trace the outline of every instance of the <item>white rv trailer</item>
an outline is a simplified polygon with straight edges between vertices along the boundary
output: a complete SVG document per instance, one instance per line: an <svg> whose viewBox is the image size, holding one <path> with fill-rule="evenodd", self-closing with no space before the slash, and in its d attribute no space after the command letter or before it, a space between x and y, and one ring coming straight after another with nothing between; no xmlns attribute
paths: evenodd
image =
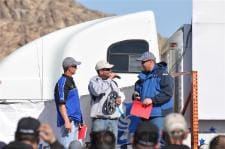
<svg viewBox="0 0 225 149"><path fill-rule="evenodd" d="M1 121L0 126L0 140L7 142L13 140L17 122L22 116L32 116L38 118L42 121L50 123L57 133L56 124L56 113L53 95L55 83L59 77L63 72L62 67L62 61L65 57L69 56L73 57L77 60L82 62L78 69L75 79L81 98L82 111L84 115L85 122L90 126L89 111L90 107L89 103L90 99L87 88L89 79L96 74L95 67L96 62L102 59L106 59L115 65L114 70L121 76L121 80L117 80L119 86L126 95L126 100L129 100L133 91L132 87L137 79L137 73L141 69L135 59L144 52L150 50L156 55L157 60L159 60L157 34L154 15L151 11L147 11L128 15L109 17L88 22L66 28L55 32L38 39L20 48L0 62L0 117Z"/></svg>
<svg viewBox="0 0 225 149"><path fill-rule="evenodd" d="M225 96L224 92L225 86L225 24L225 15L223 12L225 8L225 1L213 0L193 0L193 15L192 25L186 24L177 30L168 40L162 52L162 59L168 62L171 72L189 72L193 70L198 71L198 101L199 135L199 145L207 146L214 136L220 134L225 134ZM176 111L181 112L184 108L191 90L191 80L190 75L186 75L175 78L175 95ZM186 118L190 125L190 103L185 113Z"/></svg>
<svg viewBox="0 0 225 149"><path fill-rule="evenodd" d="M199 101L198 105L199 115L199 139L202 144L208 144L212 137L221 133L225 135L225 96L224 92L225 88L225 15L224 11L225 7L225 0L193 0L193 31L193 37L192 66L193 70L197 70L199 73Z"/></svg>

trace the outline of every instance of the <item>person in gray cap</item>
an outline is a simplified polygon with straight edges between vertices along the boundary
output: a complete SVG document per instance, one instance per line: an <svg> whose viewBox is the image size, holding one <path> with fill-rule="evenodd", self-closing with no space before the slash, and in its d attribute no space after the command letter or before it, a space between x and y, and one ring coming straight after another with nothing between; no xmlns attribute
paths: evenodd
<svg viewBox="0 0 225 149"><path fill-rule="evenodd" d="M114 79L115 78L119 76L117 74L112 72L112 67L115 65L110 64L106 61L104 60L100 60L102 61L97 62L95 69L96 69L98 75L91 78L88 87L91 97L91 110L90 115L92 119L92 131L95 132L103 130L108 130L113 132L115 136L116 137L117 137L118 125L118 118L120 117L119 108L116 108L121 104L122 100L121 95L117 84Z"/></svg>
<svg viewBox="0 0 225 149"><path fill-rule="evenodd" d="M147 106L148 105L152 105L153 107L148 120L149 121L156 125L162 132L163 128L163 124L164 118L167 114L173 112L173 102L172 98L173 94L173 80L167 70L167 64L164 62L156 63L156 59L153 53L152 53L148 51L148 52L143 53L141 57L137 58L137 61L140 61L142 65L143 69L143 70L138 76L138 80L135 84L135 92L137 92L143 104Z"/></svg>
<svg viewBox="0 0 225 149"><path fill-rule="evenodd" d="M67 57L63 60L62 67L63 65L64 75L63 73L56 84L54 92L56 106L57 112L57 126L60 127L60 136L59 141L63 144L65 148L68 148L70 143L75 140L78 140L78 133L79 125L83 123L82 115L80 107L80 103L79 99L78 90L76 86L72 76L76 73L77 67L77 66L81 64L82 63L77 61L73 58L71 57Z"/></svg>

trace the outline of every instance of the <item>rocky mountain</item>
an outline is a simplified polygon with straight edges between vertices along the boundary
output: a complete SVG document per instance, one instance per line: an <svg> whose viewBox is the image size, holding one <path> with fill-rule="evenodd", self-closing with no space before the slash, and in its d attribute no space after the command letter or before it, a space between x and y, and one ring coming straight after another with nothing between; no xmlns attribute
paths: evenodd
<svg viewBox="0 0 225 149"><path fill-rule="evenodd" d="M78 3L74 2L74 0L0 0L0 59L1 59L12 52L19 47L37 38L46 34L62 28L86 21L95 19L107 16L100 12L89 10L84 7Z"/></svg>
<svg viewBox="0 0 225 149"><path fill-rule="evenodd" d="M0 0L0 60L14 51L14 50L35 39L46 34L62 28L86 21L95 19L107 16L106 14L96 11L88 9L73 0ZM164 39L160 35L159 37L160 48L162 43L164 43Z"/></svg>

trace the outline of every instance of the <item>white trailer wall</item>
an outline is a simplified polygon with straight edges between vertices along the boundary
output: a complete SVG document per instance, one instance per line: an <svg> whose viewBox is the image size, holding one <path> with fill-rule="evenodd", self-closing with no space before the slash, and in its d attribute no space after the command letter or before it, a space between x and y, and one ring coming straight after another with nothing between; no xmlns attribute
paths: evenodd
<svg viewBox="0 0 225 149"><path fill-rule="evenodd" d="M198 92L199 90L199 120L225 120L225 109L224 111L225 103L225 93L224 95L225 87L225 12L224 14L225 6L225 0L193 0L193 70L198 71L199 85Z"/></svg>

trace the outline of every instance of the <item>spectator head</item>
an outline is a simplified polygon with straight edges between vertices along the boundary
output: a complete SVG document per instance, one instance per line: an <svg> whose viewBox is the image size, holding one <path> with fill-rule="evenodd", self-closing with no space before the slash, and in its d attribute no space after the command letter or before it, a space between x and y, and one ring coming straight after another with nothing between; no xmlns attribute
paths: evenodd
<svg viewBox="0 0 225 149"><path fill-rule="evenodd" d="M188 132L187 124L183 116L183 115L176 113L172 113L170 114L165 117L164 126L164 132L169 140L168 141L173 144L171 141L171 139L174 140L180 140L180 144L186 137Z"/></svg>
<svg viewBox="0 0 225 149"><path fill-rule="evenodd" d="M136 149L154 149L159 148L159 142L158 144L159 136L159 129L153 124L147 121L145 121L140 123L139 123L136 130L134 134L133 143L133 148Z"/></svg>
<svg viewBox="0 0 225 149"><path fill-rule="evenodd" d="M211 140L209 147L209 149L225 149L225 135L219 135L217 136Z"/></svg>
<svg viewBox="0 0 225 149"><path fill-rule="evenodd" d="M116 142L114 134L110 131L106 130L101 130L103 131L93 132L90 134L91 140L91 142L90 149L115 149L116 145Z"/></svg>
<svg viewBox="0 0 225 149"><path fill-rule="evenodd" d="M25 117L21 119L20 119L18 123L17 128L15 135L15 140L21 142L28 142L34 147L32 148L36 148L39 142L39 130L40 124L39 120L36 119L31 117Z"/></svg>
<svg viewBox="0 0 225 149"><path fill-rule="evenodd" d="M76 140L75 140L71 142L69 146L69 149L82 149L82 146L80 142Z"/></svg>

